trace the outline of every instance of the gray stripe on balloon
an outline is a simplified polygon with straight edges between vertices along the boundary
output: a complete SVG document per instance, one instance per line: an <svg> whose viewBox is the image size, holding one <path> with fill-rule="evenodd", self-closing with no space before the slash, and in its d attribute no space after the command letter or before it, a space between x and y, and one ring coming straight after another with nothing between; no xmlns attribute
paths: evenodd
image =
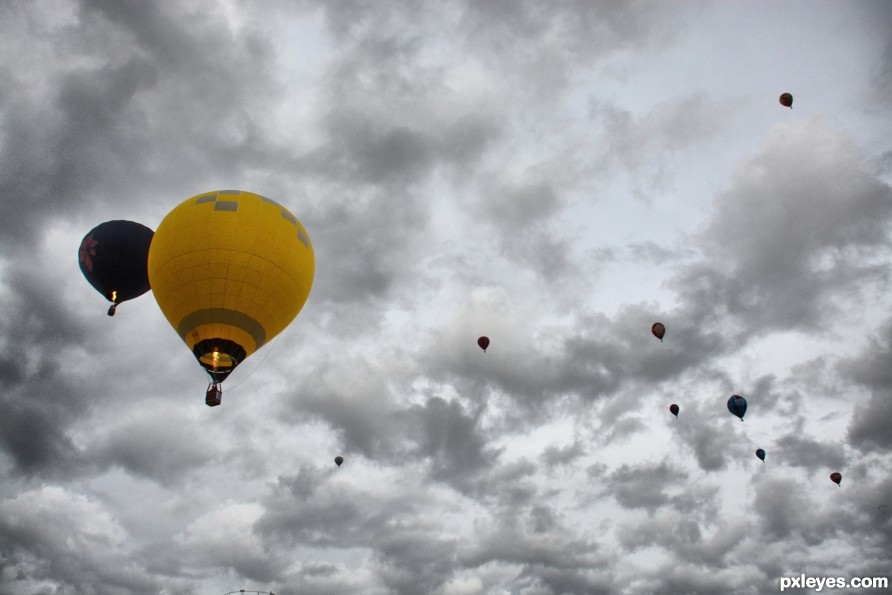
<svg viewBox="0 0 892 595"><path fill-rule="evenodd" d="M211 308L190 313L178 325L178 333L184 341L192 330L201 325L220 323L235 327L247 333L254 339L257 350L266 342L266 332L261 323L244 313L223 308Z"/></svg>

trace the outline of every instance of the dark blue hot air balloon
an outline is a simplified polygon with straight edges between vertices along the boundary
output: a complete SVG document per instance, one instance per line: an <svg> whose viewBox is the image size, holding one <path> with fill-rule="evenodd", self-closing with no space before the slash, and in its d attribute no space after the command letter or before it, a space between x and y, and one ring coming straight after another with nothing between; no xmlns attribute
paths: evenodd
<svg viewBox="0 0 892 595"><path fill-rule="evenodd" d="M109 316L114 315L117 304L144 294L150 289L147 267L148 252L154 233L151 229L135 222L120 220L116 220L103 223L94 228L83 238L79 250L79 260L80 268L87 281L112 304L108 311Z"/></svg>
<svg viewBox="0 0 892 595"><path fill-rule="evenodd" d="M732 395L727 402L727 408L732 414L738 417L742 420L747 409L747 403L745 399L738 395Z"/></svg>
<svg viewBox="0 0 892 595"><path fill-rule="evenodd" d="M764 450L760 448L755 451L756 456L761 460L762 460L764 463L766 454Z"/></svg>

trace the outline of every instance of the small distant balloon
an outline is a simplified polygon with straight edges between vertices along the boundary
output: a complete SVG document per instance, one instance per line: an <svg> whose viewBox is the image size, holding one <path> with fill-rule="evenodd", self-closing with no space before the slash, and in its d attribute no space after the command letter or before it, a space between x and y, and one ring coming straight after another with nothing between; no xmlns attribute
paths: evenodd
<svg viewBox="0 0 892 595"><path fill-rule="evenodd" d="M780 104L785 107L792 108L793 98L792 94L785 92L780 95L779 100Z"/></svg>
<svg viewBox="0 0 892 595"><path fill-rule="evenodd" d="M877 508L880 513L886 515L884 514L888 514L888 507L885 505L879 505Z"/></svg>
<svg viewBox="0 0 892 595"><path fill-rule="evenodd" d="M679 406L676 404L671 404L669 408L670 412L675 416L677 417L679 412Z"/></svg>
<svg viewBox="0 0 892 595"><path fill-rule="evenodd" d="M486 336L482 336L478 338L477 342L478 346L484 351L484 354L490 343L490 339Z"/></svg>
<svg viewBox="0 0 892 595"><path fill-rule="evenodd" d="M842 475L838 472L834 472L830 474L830 479L835 483L838 485L842 485L841 484Z"/></svg>
<svg viewBox="0 0 892 595"><path fill-rule="evenodd" d="M764 463L765 459L766 454L764 450L760 448L755 451L756 456Z"/></svg>
<svg viewBox="0 0 892 595"><path fill-rule="evenodd" d="M665 325L659 322L657 322L652 325L652 334L662 342L665 334Z"/></svg>
<svg viewBox="0 0 892 595"><path fill-rule="evenodd" d="M338 467L340 467L344 461L343 457L341 456L336 456L334 460L334 461Z"/></svg>
<svg viewBox="0 0 892 595"><path fill-rule="evenodd" d="M747 409L747 403L745 399L738 395L732 395L727 402L727 408L732 414L738 417L742 420Z"/></svg>

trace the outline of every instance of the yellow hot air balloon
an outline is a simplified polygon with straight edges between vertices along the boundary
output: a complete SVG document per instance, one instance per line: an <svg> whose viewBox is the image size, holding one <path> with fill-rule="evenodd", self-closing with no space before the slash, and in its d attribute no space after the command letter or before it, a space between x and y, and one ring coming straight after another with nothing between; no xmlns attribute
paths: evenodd
<svg viewBox="0 0 892 595"><path fill-rule="evenodd" d="M245 359L287 327L303 307L311 290L315 268L313 248L306 230L291 212L277 202L254 193L235 190L223 190L201 194L186 200L165 216L154 235L148 255L148 274L153 293L164 315L212 378L205 401L209 406L218 405L222 394L220 383Z"/></svg>

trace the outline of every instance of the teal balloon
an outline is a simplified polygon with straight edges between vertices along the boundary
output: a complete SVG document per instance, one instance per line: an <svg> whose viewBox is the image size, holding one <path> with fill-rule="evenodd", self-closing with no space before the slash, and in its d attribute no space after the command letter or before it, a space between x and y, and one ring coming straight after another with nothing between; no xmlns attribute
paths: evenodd
<svg viewBox="0 0 892 595"><path fill-rule="evenodd" d="M738 395L732 395L729 399L727 403L728 410L734 415L738 417L743 421L743 418L747 409L747 403L745 399Z"/></svg>

